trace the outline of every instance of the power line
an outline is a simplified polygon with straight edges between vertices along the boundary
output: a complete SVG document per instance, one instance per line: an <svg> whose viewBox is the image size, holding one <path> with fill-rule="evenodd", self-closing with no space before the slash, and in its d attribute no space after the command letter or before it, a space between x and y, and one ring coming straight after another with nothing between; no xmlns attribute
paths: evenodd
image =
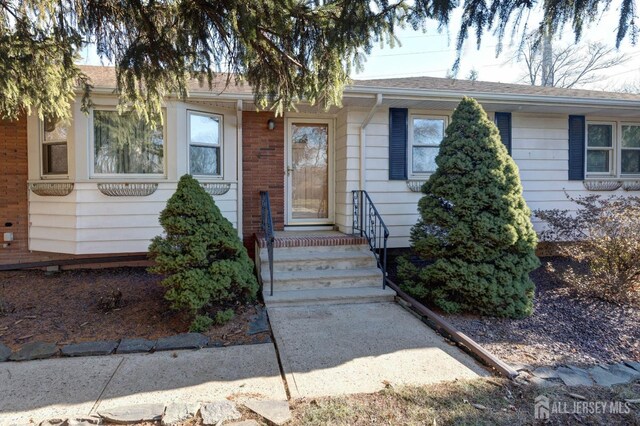
<svg viewBox="0 0 640 426"><path fill-rule="evenodd" d="M379 54L370 57L387 57L408 56L419 55L433 53L438 53L453 52L452 48L446 48L448 49L436 50L430 50L414 52L401 53ZM496 45L490 45L485 48L494 48L499 47Z"/></svg>

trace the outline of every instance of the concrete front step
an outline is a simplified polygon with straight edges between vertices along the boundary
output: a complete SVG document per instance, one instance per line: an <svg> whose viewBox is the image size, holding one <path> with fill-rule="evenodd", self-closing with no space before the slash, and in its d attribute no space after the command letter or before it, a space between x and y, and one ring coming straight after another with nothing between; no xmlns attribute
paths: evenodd
<svg viewBox="0 0 640 426"><path fill-rule="evenodd" d="M318 289L279 291L274 290L273 296L270 296L268 286L265 286L263 293L265 303L267 307L295 306L308 305L331 304L343 304L366 303L387 302L394 301L396 294L394 291L388 288L384 289L380 285L376 287L329 288Z"/></svg>
<svg viewBox="0 0 640 426"><path fill-rule="evenodd" d="M376 267L369 267L365 268L343 269L335 269L291 271L281 271L274 274L274 289L283 290L300 290L318 288L376 287L382 284L382 272ZM262 278L266 286L270 285L270 279L268 271L263 271Z"/></svg>
<svg viewBox="0 0 640 426"><path fill-rule="evenodd" d="M274 273L290 271L311 271L333 269L348 269L372 267L377 267L375 259L371 252L367 250L342 250L336 247L336 250L330 251L317 251L309 250L305 251L297 250L288 250L278 249L274 250L274 263L273 267ZM269 267L268 256L263 253L261 257L262 273L263 279L269 275Z"/></svg>

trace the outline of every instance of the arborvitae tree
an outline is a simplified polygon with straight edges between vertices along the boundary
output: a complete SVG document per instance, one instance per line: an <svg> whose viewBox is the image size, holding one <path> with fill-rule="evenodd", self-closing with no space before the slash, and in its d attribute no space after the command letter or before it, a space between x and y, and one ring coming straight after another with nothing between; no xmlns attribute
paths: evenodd
<svg viewBox="0 0 640 426"><path fill-rule="evenodd" d="M537 236L530 221L530 211L524 200L517 166L501 141L498 129L475 100L465 97L455 110L436 159L437 169L421 189L424 194L418 205L420 219L411 232L412 249L422 258L434 262L420 269L407 261L401 262L400 273L407 291L419 297L424 297L449 312L467 311L496 316L523 317L532 314L534 287L528 274L540 264L535 254Z"/></svg>
<svg viewBox="0 0 640 426"><path fill-rule="evenodd" d="M156 264L148 270L153 273L167 275L161 284L167 288L165 296L175 310L185 310L195 316L209 306L241 301L253 300L256 296L258 285L253 269L253 264L231 223L223 216L211 197L201 186L198 181L189 175L184 175L180 180L175 194L168 200L166 208L160 213L160 223L165 231L165 235L155 237L149 248L150 256Z"/></svg>

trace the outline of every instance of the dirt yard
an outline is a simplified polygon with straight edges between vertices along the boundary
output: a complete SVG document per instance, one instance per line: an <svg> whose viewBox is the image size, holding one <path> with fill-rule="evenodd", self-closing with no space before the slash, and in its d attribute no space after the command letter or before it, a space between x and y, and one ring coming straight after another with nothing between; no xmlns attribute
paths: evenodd
<svg viewBox="0 0 640 426"><path fill-rule="evenodd" d="M163 297L164 289L160 284L161 277L147 273L144 268L110 268L112 269L71 270L50 274L37 270L0 272L0 341L14 350L26 343L34 341L54 342L60 345L95 340L117 340L125 337L154 339L188 331L190 320L185 316L170 310ZM256 312L256 304L235 306L236 314L234 319L222 326L215 326L204 334L223 345L247 343L254 337L246 335L250 319ZM122 293L118 303L112 295Z"/></svg>
<svg viewBox="0 0 640 426"><path fill-rule="evenodd" d="M540 259L543 265L532 273L531 277L536 286L534 313L531 317L520 320L503 319L473 315L449 315L432 306L428 306L441 314L460 331L468 335L488 350L506 362L533 366L569 364L578 365L589 365L618 362L625 360L640 360L640 307L614 304L602 300L580 296L569 286L559 280L551 267L558 269L566 259L549 257ZM392 272L394 281L400 285L400 280Z"/></svg>

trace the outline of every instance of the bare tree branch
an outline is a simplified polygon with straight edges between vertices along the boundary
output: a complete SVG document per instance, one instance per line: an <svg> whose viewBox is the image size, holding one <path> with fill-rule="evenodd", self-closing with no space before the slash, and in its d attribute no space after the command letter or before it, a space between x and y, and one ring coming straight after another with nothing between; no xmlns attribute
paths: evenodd
<svg viewBox="0 0 640 426"><path fill-rule="evenodd" d="M525 71L520 80L531 85L536 85L569 88L581 86L598 80L602 77L600 71L623 64L629 59L623 54L618 53L617 49L600 43L571 44L552 47L551 69L549 73L547 81L543 81L542 70L543 54L541 46L533 35L528 38L527 42L520 47L513 59L524 64Z"/></svg>

